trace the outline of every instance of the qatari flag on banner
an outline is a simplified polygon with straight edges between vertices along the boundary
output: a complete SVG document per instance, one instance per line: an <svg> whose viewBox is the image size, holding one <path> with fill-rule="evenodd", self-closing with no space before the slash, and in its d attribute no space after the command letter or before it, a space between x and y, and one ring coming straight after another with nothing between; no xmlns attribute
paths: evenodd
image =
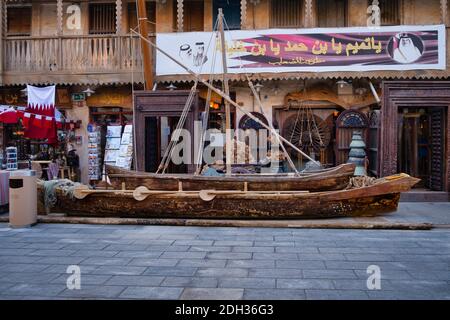
<svg viewBox="0 0 450 320"><path fill-rule="evenodd" d="M25 133L25 137L36 139L48 139L48 143L56 143L55 107L55 86L39 87L35 87L27 84L27 90L28 98L27 107L25 112L30 113L33 120L27 123ZM43 120L46 121L47 117L51 117L50 124L42 124Z"/></svg>

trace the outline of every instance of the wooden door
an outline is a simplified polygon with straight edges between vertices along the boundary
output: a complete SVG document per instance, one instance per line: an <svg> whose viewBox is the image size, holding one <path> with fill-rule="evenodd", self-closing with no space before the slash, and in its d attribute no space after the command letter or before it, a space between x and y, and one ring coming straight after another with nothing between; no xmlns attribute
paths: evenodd
<svg viewBox="0 0 450 320"><path fill-rule="evenodd" d="M444 190L444 158L445 136L445 111L443 108L435 107L430 109L430 135L431 163L429 186L431 190L440 191Z"/></svg>
<svg viewBox="0 0 450 320"><path fill-rule="evenodd" d="M369 113L368 151L368 161L369 159L368 168L368 173L376 177L379 177L379 164L378 159L379 151L380 117L380 110L374 110Z"/></svg>
<svg viewBox="0 0 450 320"><path fill-rule="evenodd" d="M159 165L160 160L159 145L159 132L158 117L145 117L145 171L150 172L156 172Z"/></svg>

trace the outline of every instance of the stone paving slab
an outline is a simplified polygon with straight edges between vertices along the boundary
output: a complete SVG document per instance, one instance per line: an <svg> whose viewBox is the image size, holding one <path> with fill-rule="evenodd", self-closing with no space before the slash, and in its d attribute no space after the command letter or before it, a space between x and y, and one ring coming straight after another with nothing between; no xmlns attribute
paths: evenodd
<svg viewBox="0 0 450 320"><path fill-rule="evenodd" d="M211 227L194 227L41 224L29 229L10 229L6 223L0 223L0 299L257 299L450 299L450 229L438 229L429 231L411 230L363 230ZM372 265L379 266L381 274L381 290L369 290L367 286L367 268ZM72 265L79 266L81 271L81 289L69 290L66 285L69 275L66 269Z"/></svg>

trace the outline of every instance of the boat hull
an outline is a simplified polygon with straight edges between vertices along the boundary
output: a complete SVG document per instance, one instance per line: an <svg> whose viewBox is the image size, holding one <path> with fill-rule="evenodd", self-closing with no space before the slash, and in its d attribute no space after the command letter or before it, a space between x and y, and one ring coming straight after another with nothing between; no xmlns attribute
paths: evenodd
<svg viewBox="0 0 450 320"><path fill-rule="evenodd" d="M142 201L136 201L130 193L103 193L92 194L83 199L73 199L67 196L61 191L57 190L58 203L52 211L74 216L144 218L177 218L242 219L284 219L371 216L396 210L401 192L408 191L418 180L405 175L394 180L386 180L371 186L346 190L311 193L285 194L281 193L259 193L219 194L210 201L205 201L196 193L179 193L156 195L151 195Z"/></svg>
<svg viewBox="0 0 450 320"><path fill-rule="evenodd" d="M113 188L121 188L124 183L126 189L134 189L140 186L144 186L152 190L179 190L181 184L182 190L189 190L198 191L207 189L222 190L244 190L245 184L248 191L264 191L268 190L279 191L285 191L306 190L316 192L330 190L340 190L347 187L349 180L354 174L354 164L345 164L328 170L313 172L299 176L291 175L240 175L212 177L186 174L172 175L168 174L164 175L151 173L130 171L110 166L107 167L107 173Z"/></svg>

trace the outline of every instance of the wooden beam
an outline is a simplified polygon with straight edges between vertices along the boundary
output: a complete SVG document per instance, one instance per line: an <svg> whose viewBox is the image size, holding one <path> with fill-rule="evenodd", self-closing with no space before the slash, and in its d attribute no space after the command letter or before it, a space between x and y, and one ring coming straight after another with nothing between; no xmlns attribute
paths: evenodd
<svg viewBox="0 0 450 320"><path fill-rule="evenodd" d="M139 32L141 36L140 38L142 59L143 59L143 67L144 71L145 87L147 90L151 90L153 86L153 77L152 56L152 52L150 49L149 43L144 39L148 39L148 24L145 0L137 0L137 6L138 20Z"/></svg>

